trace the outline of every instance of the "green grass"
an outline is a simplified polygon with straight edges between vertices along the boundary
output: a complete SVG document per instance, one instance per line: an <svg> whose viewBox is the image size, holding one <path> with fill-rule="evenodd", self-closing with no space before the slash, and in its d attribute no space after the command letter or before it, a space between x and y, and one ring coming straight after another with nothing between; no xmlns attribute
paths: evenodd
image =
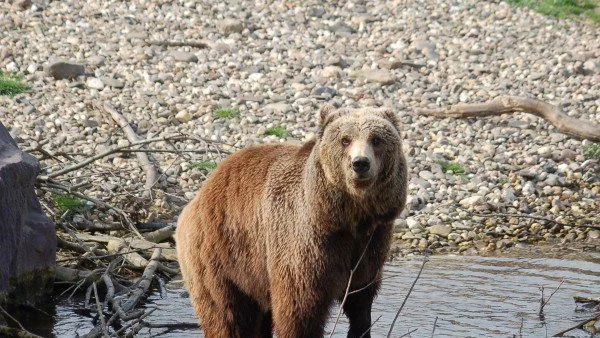
<svg viewBox="0 0 600 338"><path fill-rule="evenodd" d="M584 155L586 159L591 159L595 160L600 161L600 143L595 143L593 144L585 147L584 150Z"/></svg>
<svg viewBox="0 0 600 338"><path fill-rule="evenodd" d="M31 87L23 81L21 76L11 75L7 75L0 71L0 95L4 95L13 96L27 91L31 89Z"/></svg>
<svg viewBox="0 0 600 338"><path fill-rule="evenodd" d="M459 164L451 162L438 161L438 162L442 167L443 172L446 172L451 171L455 174L460 175L465 175L466 173L465 169Z"/></svg>
<svg viewBox="0 0 600 338"><path fill-rule="evenodd" d="M268 135L273 135L278 137L281 138L285 137L287 135L287 131L285 127L283 126L274 126L276 127L271 127L266 129L265 134Z"/></svg>
<svg viewBox="0 0 600 338"><path fill-rule="evenodd" d="M195 163L190 164L190 168L195 168L209 172L213 170L217 167L217 163L215 161L211 161L210 160L206 161L202 161Z"/></svg>
<svg viewBox="0 0 600 338"><path fill-rule="evenodd" d="M215 117L219 118L223 118L225 119L234 117L238 115L239 113L239 111L235 109L227 108L218 108L214 113Z"/></svg>
<svg viewBox="0 0 600 338"><path fill-rule="evenodd" d="M507 2L515 5L527 7L543 14L553 16L559 18L582 15L586 16L596 22L600 22L600 13L598 9L600 5L600 0L507 0Z"/></svg>
<svg viewBox="0 0 600 338"><path fill-rule="evenodd" d="M86 200L76 197L70 194L53 194L53 200L56 206L62 211L73 211L82 208L88 204Z"/></svg>

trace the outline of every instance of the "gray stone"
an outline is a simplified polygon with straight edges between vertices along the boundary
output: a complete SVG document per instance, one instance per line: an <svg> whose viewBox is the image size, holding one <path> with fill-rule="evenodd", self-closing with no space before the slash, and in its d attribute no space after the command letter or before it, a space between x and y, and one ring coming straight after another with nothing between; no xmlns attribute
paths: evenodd
<svg viewBox="0 0 600 338"><path fill-rule="evenodd" d="M400 231L408 228L408 226L406 220L399 218L394 221L394 232L400 232Z"/></svg>
<svg viewBox="0 0 600 338"><path fill-rule="evenodd" d="M435 235L441 236L442 237L447 238L450 233L452 232L452 228L446 225L442 224L437 224L429 228L429 233Z"/></svg>
<svg viewBox="0 0 600 338"><path fill-rule="evenodd" d="M505 202L510 203L511 203L517 200L517 199L514 193L514 190L510 188L509 188L502 190L502 197Z"/></svg>
<svg viewBox="0 0 600 338"><path fill-rule="evenodd" d="M88 88L100 90L104 89L104 84L101 79L95 78L88 78L86 82L86 85Z"/></svg>
<svg viewBox="0 0 600 338"><path fill-rule="evenodd" d="M600 74L600 62L597 60L590 59L583 63L583 68L586 74Z"/></svg>
<svg viewBox="0 0 600 338"><path fill-rule="evenodd" d="M367 70L360 72L360 76L368 82L373 83L378 83L386 85L393 84L396 80L394 74L387 70L375 69L370 69L372 70Z"/></svg>
<svg viewBox="0 0 600 338"><path fill-rule="evenodd" d="M434 175L432 172L425 170L421 171L420 170L419 175L420 177L426 180L430 180L434 179L435 176Z"/></svg>
<svg viewBox="0 0 600 338"><path fill-rule="evenodd" d="M124 81L118 79L112 78L102 78L102 80L104 83L106 85L113 88L124 88L125 84Z"/></svg>
<svg viewBox="0 0 600 338"><path fill-rule="evenodd" d="M600 231L593 229L595 230L590 230L588 233L588 238L591 239L599 239L600 237Z"/></svg>
<svg viewBox="0 0 600 338"><path fill-rule="evenodd" d="M336 90L330 87L315 87L315 88L312 92L313 95L323 96L327 96L332 97L336 95L338 95L337 94Z"/></svg>
<svg viewBox="0 0 600 338"><path fill-rule="evenodd" d="M46 67L46 73L51 76L58 80L65 79L71 79L83 75L85 72L84 66L82 65L66 61L57 61L52 63Z"/></svg>
<svg viewBox="0 0 600 338"><path fill-rule="evenodd" d="M345 23L341 22L336 22L336 23L330 26L329 28L332 32L337 33L347 33L345 34L354 33L357 31L352 27L350 26Z"/></svg>
<svg viewBox="0 0 600 338"><path fill-rule="evenodd" d="M45 294L52 290L54 275L56 244L56 236L54 224L43 212L34 190L34 184L40 169L38 160L27 153L21 152L1 122L0 125L0 230L2 234L0 240L0 302L4 300L12 303L19 304L27 302L35 304L40 302Z"/></svg>
<svg viewBox="0 0 600 338"><path fill-rule="evenodd" d="M312 17L320 18L325 14L325 10L323 7L319 6L314 6L316 7L311 7L309 10L309 15Z"/></svg>
<svg viewBox="0 0 600 338"><path fill-rule="evenodd" d="M171 54L173 57L175 61L184 62L198 62L198 58L196 55L182 51L173 51Z"/></svg>
<svg viewBox="0 0 600 338"><path fill-rule="evenodd" d="M536 190L534 182L528 181L523 185L522 190L522 194L526 196L535 194Z"/></svg>
<svg viewBox="0 0 600 338"><path fill-rule="evenodd" d="M459 202L462 206L466 207L470 207L484 203L484 199L482 196L476 195L475 196L471 196L463 199Z"/></svg>
<svg viewBox="0 0 600 338"><path fill-rule="evenodd" d="M265 113L270 114L281 114L289 112L293 110L292 106L288 104L284 103L273 103L266 105L264 108Z"/></svg>
<svg viewBox="0 0 600 338"><path fill-rule="evenodd" d="M88 59L88 64L91 66L95 67L99 67L105 65L105 58L101 56L93 56L89 58Z"/></svg>
<svg viewBox="0 0 600 338"><path fill-rule="evenodd" d="M239 21L240 20L229 18L217 21L217 25L216 23L217 28L221 34L227 35L235 33L241 33L243 30L243 24Z"/></svg>

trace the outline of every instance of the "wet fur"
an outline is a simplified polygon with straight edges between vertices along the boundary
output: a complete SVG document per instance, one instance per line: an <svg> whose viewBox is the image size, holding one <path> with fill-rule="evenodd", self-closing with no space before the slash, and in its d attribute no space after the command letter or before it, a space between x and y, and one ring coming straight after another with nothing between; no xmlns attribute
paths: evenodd
<svg viewBox="0 0 600 338"><path fill-rule="evenodd" d="M321 110L321 125L317 139L302 145L280 144L249 147L232 155L218 167L180 216L177 234L177 247L182 273L201 324L207 338L228 337L272 337L272 330L279 338L322 337L326 320L332 303L343 298L350 271L356 263L371 235L372 241L353 279L351 289L361 288L379 277L390 246L393 221L405 205L407 169L401 146L398 123L393 112L386 110L336 110L328 106ZM367 188L353 186L346 152L339 144L339 137L352 123L362 127L352 128L354 137L362 137L369 129L369 122L380 132L386 132L387 147L374 152L381 167L374 182ZM349 296L343 309L350 321L349 337L360 337L371 325L371 305L380 283L376 282L363 291Z"/></svg>

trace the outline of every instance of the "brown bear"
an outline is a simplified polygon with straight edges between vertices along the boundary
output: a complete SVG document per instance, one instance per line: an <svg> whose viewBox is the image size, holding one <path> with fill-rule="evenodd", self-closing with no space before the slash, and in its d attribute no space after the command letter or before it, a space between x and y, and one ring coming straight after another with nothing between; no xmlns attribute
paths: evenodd
<svg viewBox="0 0 600 338"><path fill-rule="evenodd" d="M384 109L336 109L329 105L320 110L320 126L316 138L302 145L276 144L253 146L231 155L212 173L195 198L185 207L178 221L176 240L182 274L206 338L272 337L273 332L280 338L322 337L332 302L343 300L351 271L356 265L349 291L363 289L347 296L343 309L350 322L348 337L370 337L371 305L379 287L382 270L391 242L393 221L403 209L406 198L407 166L402 150L399 123L394 111Z"/></svg>

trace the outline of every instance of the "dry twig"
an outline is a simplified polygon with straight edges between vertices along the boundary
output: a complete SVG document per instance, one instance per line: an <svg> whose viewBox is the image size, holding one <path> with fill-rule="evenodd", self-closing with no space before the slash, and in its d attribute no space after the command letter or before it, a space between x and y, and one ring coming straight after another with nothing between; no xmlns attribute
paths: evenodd
<svg viewBox="0 0 600 338"><path fill-rule="evenodd" d="M387 338L391 336L395 323L399 315L410 295L420 277L425 265L428 261L428 254L426 251L425 254L423 258L423 262L420 269L418 274L408 291L408 292L404 299L393 320L387 335Z"/></svg>

